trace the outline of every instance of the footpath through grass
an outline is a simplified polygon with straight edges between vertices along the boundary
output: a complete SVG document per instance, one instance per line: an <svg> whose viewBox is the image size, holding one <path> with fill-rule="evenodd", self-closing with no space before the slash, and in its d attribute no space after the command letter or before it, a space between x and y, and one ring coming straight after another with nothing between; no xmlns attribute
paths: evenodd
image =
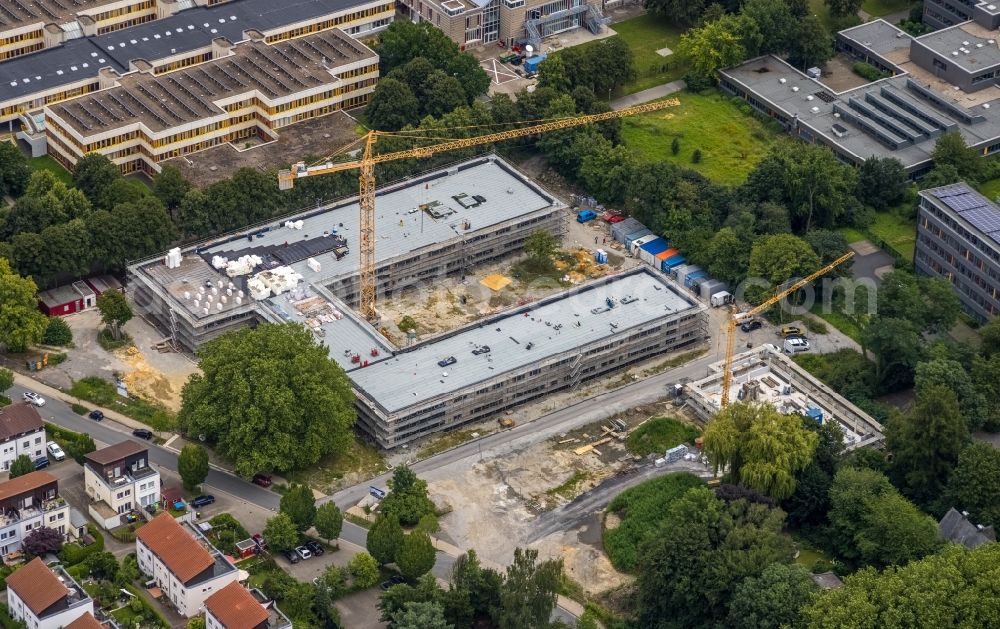
<svg viewBox="0 0 1000 629"><path fill-rule="evenodd" d="M694 170L719 183L733 185L741 185L754 167L764 158L771 146L780 141L790 141L784 134L753 115L748 105L739 106L716 90L707 90L701 93L681 93L675 96L680 99L680 106L622 119L622 137L625 143L641 157L651 161L671 161L680 166ZM679 152L674 156L671 145L675 138L679 140ZM700 149L701 162L693 163L693 153Z"/></svg>
<svg viewBox="0 0 1000 629"><path fill-rule="evenodd" d="M172 431L176 426L176 416L170 411L161 405L136 397L125 398L119 395L114 384L101 378L92 376L76 381L69 390L70 394L78 398L89 401L99 406L113 410L149 426L158 431Z"/></svg>

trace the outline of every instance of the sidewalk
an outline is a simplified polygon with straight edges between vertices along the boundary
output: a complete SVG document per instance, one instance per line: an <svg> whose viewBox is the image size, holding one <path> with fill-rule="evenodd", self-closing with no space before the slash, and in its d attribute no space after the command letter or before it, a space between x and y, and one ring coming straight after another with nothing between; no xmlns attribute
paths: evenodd
<svg viewBox="0 0 1000 629"><path fill-rule="evenodd" d="M682 90L686 87L686 83L682 80L677 80L644 90L616 99L611 102L611 108L616 111L632 106L642 104L651 101L673 94Z"/></svg>
<svg viewBox="0 0 1000 629"><path fill-rule="evenodd" d="M150 427L118 412L100 407L91 402L77 398L65 392L15 371L14 376L15 384L39 393L44 397L58 399L70 404L77 404L92 410L100 410L104 413L105 417L123 425L130 429L142 428L151 429Z"/></svg>

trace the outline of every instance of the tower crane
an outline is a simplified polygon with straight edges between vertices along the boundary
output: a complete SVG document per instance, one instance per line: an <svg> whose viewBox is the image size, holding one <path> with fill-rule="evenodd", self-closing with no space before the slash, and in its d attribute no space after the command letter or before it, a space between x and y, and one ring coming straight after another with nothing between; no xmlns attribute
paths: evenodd
<svg viewBox="0 0 1000 629"><path fill-rule="evenodd" d="M764 311L785 297L819 277L827 273L848 260L855 254L851 251L808 276L798 281L747 312L733 313L723 327L726 337L726 347L721 398L721 407L726 408L729 403L729 393L733 376L733 366L736 326L750 319L754 316Z"/></svg>
<svg viewBox="0 0 1000 629"><path fill-rule="evenodd" d="M376 319L375 211L376 186L374 168L377 164L401 159L430 157L434 154L594 123L662 109L679 105L678 99L668 99L597 114L563 118L523 127L468 138L448 140L434 144L381 154L373 154L373 147L380 135L393 136L400 134L370 130L361 140L364 144L361 159L336 163L329 161L331 157L322 159L315 165L307 167L303 161L293 164L291 168L279 171L278 177L279 189L286 190L293 188L296 179L358 169L359 175L360 237L360 312L370 321Z"/></svg>

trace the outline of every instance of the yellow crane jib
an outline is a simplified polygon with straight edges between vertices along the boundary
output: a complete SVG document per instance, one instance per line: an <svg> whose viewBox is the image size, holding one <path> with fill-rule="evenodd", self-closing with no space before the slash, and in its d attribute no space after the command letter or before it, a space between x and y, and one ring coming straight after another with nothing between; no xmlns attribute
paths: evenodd
<svg viewBox="0 0 1000 629"><path fill-rule="evenodd" d="M723 328L725 335L726 348L720 404L723 409L729 405L729 394L732 384L736 326L763 312L785 297L832 270L853 257L855 252L851 251L808 276L799 280L749 311L734 313L729 317Z"/></svg>
<svg viewBox="0 0 1000 629"><path fill-rule="evenodd" d="M293 164L291 168L278 171L279 190L287 190L293 187L296 179L359 169L359 202L361 217L360 242L360 311L370 322L377 319L376 303L375 246L375 186L374 165L401 159L424 158L443 152L502 141L649 112L680 105L678 99L664 99L604 113L563 118L474 137L449 140L426 146L374 155L371 148L381 133L373 130L364 135L364 150L361 159L336 163L329 156L308 167L303 161Z"/></svg>

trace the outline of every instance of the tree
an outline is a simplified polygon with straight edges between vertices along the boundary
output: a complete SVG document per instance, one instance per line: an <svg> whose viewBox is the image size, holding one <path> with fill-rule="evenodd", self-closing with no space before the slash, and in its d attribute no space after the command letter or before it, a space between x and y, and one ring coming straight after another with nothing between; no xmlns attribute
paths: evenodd
<svg viewBox="0 0 1000 629"><path fill-rule="evenodd" d="M31 458L28 455L22 454L16 457L11 463L9 470L9 480L35 471L35 465Z"/></svg>
<svg viewBox="0 0 1000 629"><path fill-rule="evenodd" d="M708 455L717 473L721 468L728 468L730 477L742 484L780 500L793 494L795 487L795 472L809 464L819 438L804 428L800 416L781 414L770 405L747 402L732 404L716 414L703 435L704 450Z"/></svg>
<svg viewBox="0 0 1000 629"><path fill-rule="evenodd" d="M267 520L263 532L263 537L269 548L276 551L282 551L289 550L295 547L299 540L299 531L294 521L285 513L281 512Z"/></svg>
<svg viewBox="0 0 1000 629"><path fill-rule="evenodd" d="M185 196L192 187L177 168L171 165L167 165L154 177L153 186L153 192L166 208L172 212L179 208Z"/></svg>
<svg viewBox="0 0 1000 629"><path fill-rule="evenodd" d="M455 56L459 54L459 47L443 31L426 22L416 23L408 21L394 21L389 27L380 33L377 43L373 47L379 56L381 72L384 76L397 67L402 66L418 57L426 58L435 68L442 68Z"/></svg>
<svg viewBox="0 0 1000 629"><path fill-rule="evenodd" d="M818 589L807 570L800 565L787 565L774 563L767 567L759 577L749 577L736 586L730 605L727 626L739 629L774 629L796 626L801 608L812 601Z"/></svg>
<svg viewBox="0 0 1000 629"><path fill-rule="evenodd" d="M701 18L707 6L706 0L643 0L643 6L652 13L664 17L679 26L688 27L697 23Z"/></svg>
<svg viewBox="0 0 1000 629"><path fill-rule="evenodd" d="M38 310L37 287L34 281L29 277L22 277L14 273L6 259L0 257L0 344L5 345L8 351L23 352L42 339L48 324L47 318Z"/></svg>
<svg viewBox="0 0 1000 629"><path fill-rule="evenodd" d="M428 77L425 89L425 97L421 102L424 114L439 117L466 104L466 93L458 79L440 70L436 70Z"/></svg>
<svg viewBox="0 0 1000 629"><path fill-rule="evenodd" d="M797 29L796 18L785 0L748 0L742 7L741 14L754 22L761 36L761 45L757 50L747 51L753 55L784 52L787 48L789 41L789 35Z"/></svg>
<svg viewBox="0 0 1000 629"><path fill-rule="evenodd" d="M315 517L313 523L318 534L329 543L339 537L343 523L343 517L339 507L332 501L321 504L316 510Z"/></svg>
<svg viewBox="0 0 1000 629"><path fill-rule="evenodd" d="M9 369L0 367L0 394L1 394L13 386L14 382L14 373Z"/></svg>
<svg viewBox="0 0 1000 629"><path fill-rule="evenodd" d="M891 475L906 494L922 505L929 505L941 497L968 437L968 430L960 412L954 392L945 386L935 385L926 388L919 394L916 406L910 414L891 423L887 432L887 445L893 456Z"/></svg>
<svg viewBox="0 0 1000 629"><path fill-rule="evenodd" d="M184 387L179 421L187 434L202 435L215 444L219 453L235 462L236 471L245 478L263 470L287 471L316 465L322 455L342 453L351 442L355 414L350 384L342 368L330 359L326 348L316 343L312 334L300 324L260 325L228 333L202 346L199 352L201 374L193 375Z"/></svg>
<svg viewBox="0 0 1000 629"><path fill-rule="evenodd" d="M404 578L412 582L418 577L430 571L435 562L436 552L430 536L420 531L416 531L404 536L398 551L395 556L395 562Z"/></svg>
<svg viewBox="0 0 1000 629"><path fill-rule="evenodd" d="M391 626L395 629L452 629L452 625L445 620L443 606L438 603L430 601L426 602L406 602L402 608L391 615Z"/></svg>
<svg viewBox="0 0 1000 629"><path fill-rule="evenodd" d="M844 255L850 250L845 236L837 231L826 229L816 229L806 233L803 238L818 256L821 265L828 265ZM850 275L849 265L840 265L830 273L845 276Z"/></svg>
<svg viewBox="0 0 1000 629"><path fill-rule="evenodd" d="M913 627L926 626L929 620L937 627L985 627L995 623L996 613L995 569L1000 561L1000 544L993 543L971 550L958 545L949 545L938 553L898 568L890 568L880 573L873 569L866 569L846 577L842 588L825 590L818 595L814 602L803 609L803 620L807 627L821 629L861 629L865 627Z"/></svg>
<svg viewBox="0 0 1000 629"><path fill-rule="evenodd" d="M185 489L189 491L195 491L199 485L204 482L207 477L209 469L209 458L207 450L198 443L184 445L178 457L178 471Z"/></svg>
<svg viewBox="0 0 1000 629"><path fill-rule="evenodd" d="M801 69L805 69L821 64L831 58L834 54L834 48L832 38L820 19L814 15L808 15L798 21L798 27L793 31L788 45L789 63Z"/></svg>
<svg viewBox="0 0 1000 629"><path fill-rule="evenodd" d="M381 80L373 93L365 112L369 126L375 129L385 131L396 131L410 125L416 125L419 120L420 104L410 89L404 84L392 78L386 78Z"/></svg>
<svg viewBox="0 0 1000 629"><path fill-rule="evenodd" d="M366 589L372 587L377 583L380 575L378 562L371 555L366 552L360 552L351 559L348 564L348 568L354 579L355 586L360 589Z"/></svg>
<svg viewBox="0 0 1000 629"><path fill-rule="evenodd" d="M118 291L111 290L101 293L97 299L97 308L101 315L102 322L109 326L115 339L122 340L122 327L135 316L124 294Z"/></svg>
<svg viewBox="0 0 1000 629"><path fill-rule="evenodd" d="M951 166L956 170L960 178L974 183L979 181L983 175L983 162L978 152L967 145L963 136L958 131L949 131L938 137L931 155L936 167Z"/></svg>
<svg viewBox="0 0 1000 629"><path fill-rule="evenodd" d="M548 620L556 604L559 589L562 582L563 566L562 560L547 560L537 563L538 553L536 549L515 548L513 561L506 570L500 592L500 606L493 619L500 629L510 629L544 627L548 625Z"/></svg>
<svg viewBox="0 0 1000 629"><path fill-rule="evenodd" d="M708 271L713 277L727 282L731 286L736 286L745 278L749 262L750 253L748 249L746 240L738 235L735 229L728 227L723 227L713 236L707 247L707 255L710 261L708 265Z"/></svg>
<svg viewBox="0 0 1000 629"><path fill-rule="evenodd" d="M908 177L902 164L899 160L889 157L878 157L872 156L865 160L858 169L858 195L864 202L878 210L886 209L902 200L909 185Z"/></svg>
<svg viewBox="0 0 1000 629"><path fill-rule="evenodd" d="M722 626L728 614L727 606L737 586L746 578L759 576L771 563L791 561L792 552L789 543L782 535L783 515L781 511L742 500L727 503L718 499L710 489L699 486L672 503L662 523L660 534L647 545L638 582L637 614L640 627L663 627L662 620L669 618L678 626Z"/></svg>
<svg viewBox="0 0 1000 629"><path fill-rule="evenodd" d="M44 527L36 528L24 537L22 544L23 548L29 553L36 556L41 556L47 554L57 554L62 550L63 542L63 534L53 528Z"/></svg>
<svg viewBox="0 0 1000 629"><path fill-rule="evenodd" d="M293 483L281 498L280 503L280 512L288 515L295 524L298 531L303 532L307 530L312 526L317 514L317 509L315 503L315 498L311 489L306 485Z"/></svg>
<svg viewBox="0 0 1000 629"><path fill-rule="evenodd" d="M394 562L403 542L404 533L397 517L381 515L370 528L366 540L366 547L368 552L377 560L380 565L385 565Z"/></svg>
<svg viewBox="0 0 1000 629"><path fill-rule="evenodd" d="M747 54L740 37L735 31L735 18L717 20L691 30L681 36L677 52L681 57L689 61L693 72L701 79L714 82L720 69L736 65L745 60Z"/></svg>
<svg viewBox="0 0 1000 629"><path fill-rule="evenodd" d="M9 196L16 198L22 194L28 182L31 172L26 159L14 143L2 142L0 146L0 197Z"/></svg>
<svg viewBox="0 0 1000 629"><path fill-rule="evenodd" d="M981 340L982 338L981 350L986 357L990 357L994 354L1000 354L1000 317L994 317L980 329Z"/></svg>
<svg viewBox="0 0 1000 629"><path fill-rule="evenodd" d="M83 465L85 460L85 455L95 451L96 445L92 437L88 434L83 434L74 439L67 442L65 450L67 454L75 460L79 465Z"/></svg>
<svg viewBox="0 0 1000 629"><path fill-rule="evenodd" d="M921 287L926 306L926 328L933 333L946 333L956 324L961 310L961 303L957 292L948 279L942 278L921 278Z"/></svg>
<svg viewBox="0 0 1000 629"><path fill-rule="evenodd" d="M204 615L200 615L192 618L188 621L187 625L187 629L206 629L206 620Z"/></svg>
<svg viewBox="0 0 1000 629"><path fill-rule="evenodd" d="M59 317L50 317L45 332L42 339L43 344L55 346L69 346L72 342L72 331L63 318Z"/></svg>
<svg viewBox="0 0 1000 629"><path fill-rule="evenodd" d="M923 356L924 344L917 328L909 320L877 316L862 331L862 338L865 346L876 355L874 389L879 392L895 391L909 386L913 380L915 367Z"/></svg>
<svg viewBox="0 0 1000 629"><path fill-rule="evenodd" d="M449 592L452 596L451 600L455 604L448 607L463 607L467 604L464 616L467 622L461 623L451 614L460 610L451 608L449 618L458 625L470 623L473 618L484 618L500 607L501 593L503 578L498 572L490 568L483 568L474 550L470 550L456 558L453 567Z"/></svg>
<svg viewBox="0 0 1000 629"><path fill-rule="evenodd" d="M392 478L389 482L390 492L381 502L380 511L383 515L392 515L398 518L401 524L407 526L415 526L425 514L433 514L435 510L434 505L428 496L426 481L419 479L416 475L407 465L403 464L394 469Z"/></svg>
<svg viewBox="0 0 1000 629"><path fill-rule="evenodd" d="M829 8L831 16L836 17L856 16L862 5L862 0L825 0L826 4Z"/></svg>
<svg viewBox="0 0 1000 629"><path fill-rule="evenodd" d="M73 169L73 186L83 192L95 207L106 210L110 210L112 206L108 203L108 194L111 190L114 183L122 178L120 171L106 156L96 153L89 153L78 160Z"/></svg>
<svg viewBox="0 0 1000 629"><path fill-rule="evenodd" d="M943 358L933 358L919 363L916 367L914 379L914 391L919 395L928 391L931 387L940 386L947 388L953 393L958 403L959 410L965 423L970 430L978 430L988 422L995 410L986 395L988 389L979 387L960 362ZM978 365L979 369L983 369L983 365Z"/></svg>
<svg viewBox="0 0 1000 629"><path fill-rule="evenodd" d="M975 441L964 448L959 456L958 463L951 476L947 496L951 504L962 510L969 511L972 521L985 525L1000 526L1000 451L986 443Z"/></svg>
<svg viewBox="0 0 1000 629"><path fill-rule="evenodd" d="M404 608L407 603L418 602L442 602L444 592L438 584L436 579L432 574L428 573L417 579L416 583L412 585L405 583L394 585L380 595L378 604L382 621L391 621L392 615Z"/></svg>

